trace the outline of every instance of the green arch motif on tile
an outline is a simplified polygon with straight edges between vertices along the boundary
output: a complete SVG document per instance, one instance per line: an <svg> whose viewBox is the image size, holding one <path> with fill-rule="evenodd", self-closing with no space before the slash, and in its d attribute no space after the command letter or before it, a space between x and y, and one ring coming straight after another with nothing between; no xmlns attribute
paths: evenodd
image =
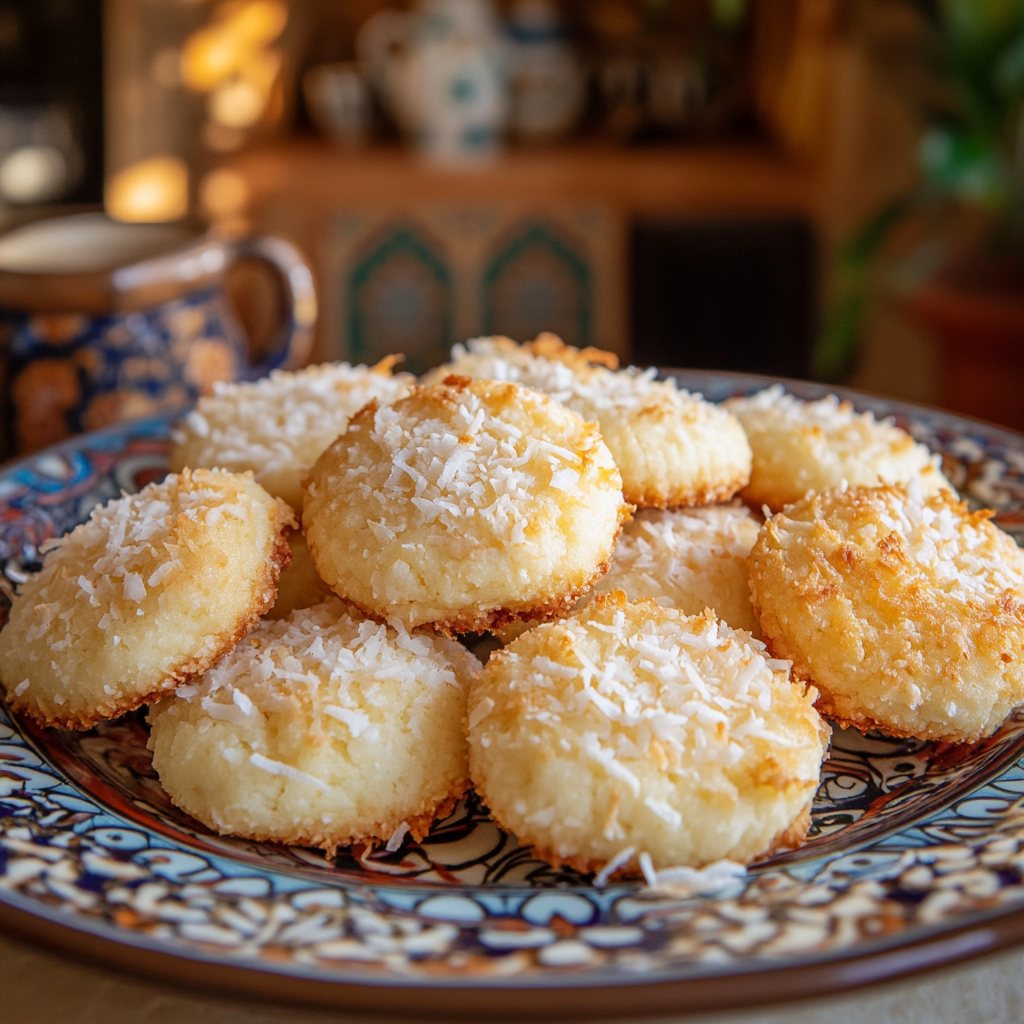
<svg viewBox="0 0 1024 1024"><path fill-rule="evenodd" d="M561 335L569 344L586 345L592 342L593 320L592 272L586 257L557 231L545 223L531 222L520 228L492 259L484 271L482 289L483 333L488 334L505 334L519 341L528 340L544 329Z"/></svg>
<svg viewBox="0 0 1024 1024"><path fill-rule="evenodd" d="M407 358L405 369L418 373L446 359L453 340L454 321L452 276L438 246L432 245L414 226L398 225L385 230L352 269L348 282L349 356L355 361L372 362L390 353L404 353Z"/></svg>

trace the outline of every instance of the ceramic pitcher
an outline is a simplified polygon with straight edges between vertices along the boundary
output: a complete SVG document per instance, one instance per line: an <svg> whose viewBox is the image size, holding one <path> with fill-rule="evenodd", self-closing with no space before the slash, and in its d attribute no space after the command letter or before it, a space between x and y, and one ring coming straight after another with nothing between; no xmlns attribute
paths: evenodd
<svg viewBox="0 0 1024 1024"><path fill-rule="evenodd" d="M297 250L282 238L264 237L230 241L176 226L120 224L97 212L37 221L0 237L0 354L4 363L2 457L43 447L73 433L183 406L211 390L215 382L257 377L276 367L301 366L308 357L317 310L311 271ZM287 310L276 346L261 362L250 361L246 340L223 291L225 274L238 258L256 258L269 263L280 277Z"/></svg>
<svg viewBox="0 0 1024 1024"><path fill-rule="evenodd" d="M376 85L393 116L427 156L442 162L457 162L485 158L497 152L508 116L507 48L496 12L488 0L423 0L412 14L389 10L378 13L364 25L359 38L360 59L368 78Z"/></svg>

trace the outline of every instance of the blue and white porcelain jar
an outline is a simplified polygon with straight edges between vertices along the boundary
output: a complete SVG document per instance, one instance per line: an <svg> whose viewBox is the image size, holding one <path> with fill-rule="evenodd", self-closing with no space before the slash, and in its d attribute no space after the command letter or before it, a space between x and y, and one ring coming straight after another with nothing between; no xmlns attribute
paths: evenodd
<svg viewBox="0 0 1024 1024"><path fill-rule="evenodd" d="M376 84L386 106L427 157L440 162L455 163L486 159L498 151L509 113L507 41L490 0L423 0L415 12L407 15L389 9L372 17L361 30L359 44L362 64L370 80Z"/></svg>

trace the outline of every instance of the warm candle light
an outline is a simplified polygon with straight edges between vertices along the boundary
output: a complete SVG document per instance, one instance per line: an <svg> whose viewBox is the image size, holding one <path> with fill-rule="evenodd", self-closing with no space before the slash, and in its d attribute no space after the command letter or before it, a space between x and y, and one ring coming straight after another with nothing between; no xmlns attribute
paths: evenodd
<svg viewBox="0 0 1024 1024"><path fill-rule="evenodd" d="M279 0L251 0L239 7L227 17L224 24L227 31L234 33L251 44L264 45L276 39L284 29L288 18L287 6Z"/></svg>
<svg viewBox="0 0 1024 1024"><path fill-rule="evenodd" d="M216 87L235 72L245 45L244 39L226 30L225 25L216 25L196 32L187 41L181 55L181 79L191 89L198 92L207 92Z"/></svg>
<svg viewBox="0 0 1024 1024"><path fill-rule="evenodd" d="M115 175L106 187L106 210L113 219L128 222L164 222L180 219L188 213L188 171L184 162L178 158L162 156L136 162Z"/></svg>
<svg viewBox="0 0 1024 1024"><path fill-rule="evenodd" d="M227 83L211 94L209 105L210 118L219 124L231 128L247 128L258 120L265 107L265 95L250 82L243 79L238 79Z"/></svg>
<svg viewBox="0 0 1024 1024"><path fill-rule="evenodd" d="M245 0L240 3L223 3L215 10L211 24L193 34L182 49L180 73L183 83L194 91L208 94L209 128L239 130L251 128L267 113L281 66L281 52L269 45L283 32L288 19L288 7L279 0ZM234 148L220 143L228 141L217 135L218 144L212 147L219 150Z"/></svg>
<svg viewBox="0 0 1024 1024"><path fill-rule="evenodd" d="M59 149L50 145L30 145L19 148L5 158L0 165L0 197L10 202L22 204L51 200L59 196L68 179L68 162Z"/></svg>

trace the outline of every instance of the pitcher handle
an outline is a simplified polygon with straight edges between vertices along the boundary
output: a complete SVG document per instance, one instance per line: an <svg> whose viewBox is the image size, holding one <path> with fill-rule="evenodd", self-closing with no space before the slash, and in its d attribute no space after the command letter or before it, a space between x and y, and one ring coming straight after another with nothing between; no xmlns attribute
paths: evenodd
<svg viewBox="0 0 1024 1024"><path fill-rule="evenodd" d="M285 294L285 314L279 338L266 358L259 363L249 365L245 374L251 379L264 376L273 369L294 369L305 365L311 351L318 309L317 296L311 269L297 248L282 238L274 236L255 236L232 242L231 261L248 258L264 261L274 269L280 278Z"/></svg>

